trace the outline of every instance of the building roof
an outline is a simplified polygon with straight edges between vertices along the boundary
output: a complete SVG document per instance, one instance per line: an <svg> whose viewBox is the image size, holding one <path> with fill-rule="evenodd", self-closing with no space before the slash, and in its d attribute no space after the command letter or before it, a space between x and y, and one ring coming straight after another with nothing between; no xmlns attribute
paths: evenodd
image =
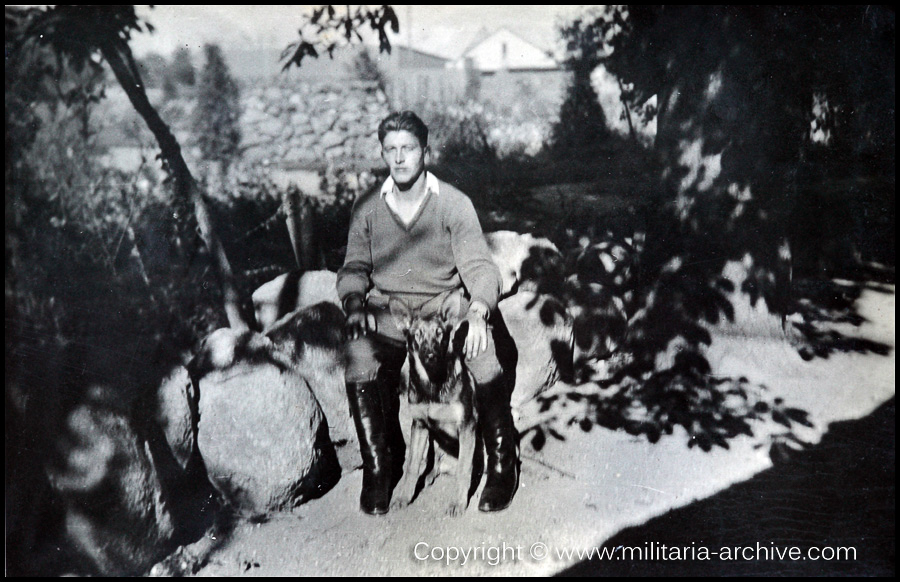
<svg viewBox="0 0 900 582"><path fill-rule="evenodd" d="M505 27L490 33L483 29L484 33L480 32L475 39L464 52L461 58L466 59L471 59L475 69L485 72L494 72L500 70L525 70L558 69L560 65L549 53Z"/></svg>

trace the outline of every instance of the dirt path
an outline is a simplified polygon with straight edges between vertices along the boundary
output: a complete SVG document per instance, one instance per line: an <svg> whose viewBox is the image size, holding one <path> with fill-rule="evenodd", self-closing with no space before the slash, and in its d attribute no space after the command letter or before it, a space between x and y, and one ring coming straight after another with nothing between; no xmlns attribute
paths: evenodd
<svg viewBox="0 0 900 582"><path fill-rule="evenodd" d="M581 561L577 553L598 546L628 526L641 524L670 510L713 495L772 466L767 449L772 435L784 429L778 425L755 425L753 437L739 437L729 442L730 449L715 448L709 452L687 447L687 435L678 431L654 444L625 433L597 427L587 433L575 428L562 441L550 440L539 452L524 443L521 487L511 508L498 514L481 514L475 506L479 495L462 518L445 517L444 508L451 496L452 477L442 476L407 509L376 518L358 512L361 471L350 472L327 496L260 524L238 523L197 576L482 575L534 576L555 574ZM770 394L809 412L813 426L801 435L808 443L818 443L833 421L864 417L894 395L894 355L837 354L806 363L784 342L728 336L715 339L708 358L720 374L738 373L769 387ZM841 330L894 346L894 295L892 286L889 293L866 291L857 306L867 323Z"/></svg>

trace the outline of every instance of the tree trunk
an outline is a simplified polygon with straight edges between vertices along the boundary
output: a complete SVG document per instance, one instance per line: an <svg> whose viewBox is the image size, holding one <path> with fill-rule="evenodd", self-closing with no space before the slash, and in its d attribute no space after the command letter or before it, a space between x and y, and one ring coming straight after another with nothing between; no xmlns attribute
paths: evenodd
<svg viewBox="0 0 900 582"><path fill-rule="evenodd" d="M112 40L101 45L102 53L135 109L144 120L159 144L164 167L173 178L176 198L193 203L201 237L212 255L216 273L224 294L224 307L230 327L237 329L250 329L240 307L240 298L235 286L234 276L224 248L215 232L203 193L190 171L182 155L180 146L168 127L149 101L129 47L124 41Z"/></svg>

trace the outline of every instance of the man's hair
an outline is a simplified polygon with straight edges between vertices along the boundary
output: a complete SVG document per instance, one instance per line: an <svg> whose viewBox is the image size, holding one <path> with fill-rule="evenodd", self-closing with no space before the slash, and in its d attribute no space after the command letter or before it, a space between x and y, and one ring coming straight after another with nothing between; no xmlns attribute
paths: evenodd
<svg viewBox="0 0 900 582"><path fill-rule="evenodd" d="M407 110L392 113L382 120L378 129L378 134L379 142L383 144L385 138L388 133L394 131L407 131L413 134L418 140L423 149L428 145L428 129L425 123L412 111Z"/></svg>

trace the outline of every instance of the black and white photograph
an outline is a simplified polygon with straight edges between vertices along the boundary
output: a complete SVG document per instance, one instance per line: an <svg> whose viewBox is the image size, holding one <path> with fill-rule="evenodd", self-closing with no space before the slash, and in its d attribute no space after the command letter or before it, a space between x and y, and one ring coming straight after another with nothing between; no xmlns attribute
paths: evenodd
<svg viewBox="0 0 900 582"><path fill-rule="evenodd" d="M895 576L895 9L886 6L432 5L6 5L5 574L11 576L289 577L305 576Z"/></svg>

